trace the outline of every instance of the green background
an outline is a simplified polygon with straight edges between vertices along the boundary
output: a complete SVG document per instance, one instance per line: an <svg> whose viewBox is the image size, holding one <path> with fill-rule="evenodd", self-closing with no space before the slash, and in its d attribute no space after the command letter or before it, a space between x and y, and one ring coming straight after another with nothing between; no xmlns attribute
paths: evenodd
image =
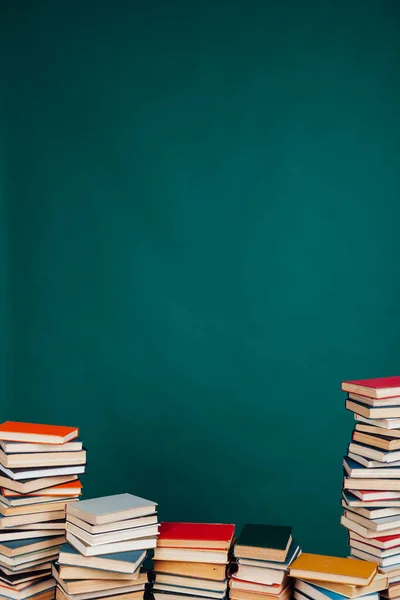
<svg viewBox="0 0 400 600"><path fill-rule="evenodd" d="M400 323L399 233L400 201L399 138L399 1L229 1L53 2L19 2L2 9L3 44L7 56L4 91L3 232L1 251L2 301L3 419L79 425L89 456L85 487L86 497L128 491L159 501L161 519L293 524L298 540L307 551L345 554L347 537L340 525L341 458L350 436L352 418L344 409L341 379L398 374Z"/></svg>

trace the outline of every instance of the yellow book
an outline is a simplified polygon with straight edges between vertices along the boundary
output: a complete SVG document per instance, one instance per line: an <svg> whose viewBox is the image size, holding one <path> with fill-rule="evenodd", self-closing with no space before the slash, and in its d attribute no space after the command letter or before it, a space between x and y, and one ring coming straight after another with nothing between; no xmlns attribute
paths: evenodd
<svg viewBox="0 0 400 600"><path fill-rule="evenodd" d="M303 553L290 565L290 576L306 580L317 581L323 581L353 585L369 585L377 571L378 564L373 562L312 554Z"/></svg>

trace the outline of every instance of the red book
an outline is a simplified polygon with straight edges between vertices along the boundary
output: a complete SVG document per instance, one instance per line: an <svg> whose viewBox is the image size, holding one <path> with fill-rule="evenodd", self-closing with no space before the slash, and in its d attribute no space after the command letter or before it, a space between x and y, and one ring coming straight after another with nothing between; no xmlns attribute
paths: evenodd
<svg viewBox="0 0 400 600"><path fill-rule="evenodd" d="M52 496L57 497L76 496L81 494L82 486L81 482L77 479L72 481L47 488L26 494L16 492L2 487L1 490L1 494L6 497L23 497Z"/></svg>
<svg viewBox="0 0 400 600"><path fill-rule="evenodd" d="M72 427L48 425L44 424L37 424L7 421L0 425L0 440L35 443L56 444L63 444L77 437L79 432L78 428Z"/></svg>
<svg viewBox="0 0 400 600"><path fill-rule="evenodd" d="M350 532L350 541L355 540L364 544L378 548L382 550L387 550L400 547L400 535L394 535L382 536L374 538L369 538L367 539L353 532Z"/></svg>
<svg viewBox="0 0 400 600"><path fill-rule="evenodd" d="M163 522L160 527L157 547L215 549L228 550L232 544L235 526L231 524L184 523L178 522Z"/></svg>
<svg viewBox="0 0 400 600"><path fill-rule="evenodd" d="M400 376L393 376L391 377L360 380L343 381L341 386L343 391L357 394L369 397L369 398L380 399L400 396Z"/></svg>

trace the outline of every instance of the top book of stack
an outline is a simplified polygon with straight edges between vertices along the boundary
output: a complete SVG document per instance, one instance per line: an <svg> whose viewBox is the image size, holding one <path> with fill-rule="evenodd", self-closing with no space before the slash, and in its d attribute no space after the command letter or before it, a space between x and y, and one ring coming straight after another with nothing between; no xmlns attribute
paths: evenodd
<svg viewBox="0 0 400 600"><path fill-rule="evenodd" d="M292 540L292 527L261 524L245 524L234 547L234 553L237 563L237 567L233 566L231 578L229 583L231 600L253 600L254 595L262 599L287 600L291 595L291 587L288 575L288 566L301 551L298 545Z"/></svg>
<svg viewBox="0 0 400 600"><path fill-rule="evenodd" d="M292 527L286 526L261 525L255 524L246 524L243 528L235 547L234 551L236 558L244 558L268 561L285 562L292 541Z"/></svg>
<svg viewBox="0 0 400 600"><path fill-rule="evenodd" d="M157 503L132 495L127 493L117 495L97 498L73 503L68 505L68 515L71 515L91 525L98 525L114 523L125 520L150 515L156 512Z"/></svg>
<svg viewBox="0 0 400 600"><path fill-rule="evenodd" d="M400 397L400 376L391 376L393 377L376 378L361 380L351 380L342 382L342 390L349 393L371 398L376 399L380 399L396 397Z"/></svg>
<svg viewBox="0 0 400 600"><path fill-rule="evenodd" d="M7 421L0 425L0 440L6 441L48 444L64 444L78 437L79 429L72 427L47 425Z"/></svg>

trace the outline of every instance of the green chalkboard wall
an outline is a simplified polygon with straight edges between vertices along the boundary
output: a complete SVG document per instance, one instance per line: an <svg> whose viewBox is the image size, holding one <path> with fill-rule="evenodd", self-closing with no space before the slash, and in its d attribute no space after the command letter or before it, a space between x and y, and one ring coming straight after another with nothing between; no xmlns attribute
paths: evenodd
<svg viewBox="0 0 400 600"><path fill-rule="evenodd" d="M310 551L345 554L347 537L340 527L341 458L351 431L351 416L345 413L340 379L398 374L400 331L399 227L400 209L399 124L400 3L394 0L222 1L56 2L16 2L7 15L9 53L7 119L9 293L12 307L11 388L6 418L79 425L89 453L85 495L130 491L159 501L161 519L291 523L304 547Z"/></svg>

